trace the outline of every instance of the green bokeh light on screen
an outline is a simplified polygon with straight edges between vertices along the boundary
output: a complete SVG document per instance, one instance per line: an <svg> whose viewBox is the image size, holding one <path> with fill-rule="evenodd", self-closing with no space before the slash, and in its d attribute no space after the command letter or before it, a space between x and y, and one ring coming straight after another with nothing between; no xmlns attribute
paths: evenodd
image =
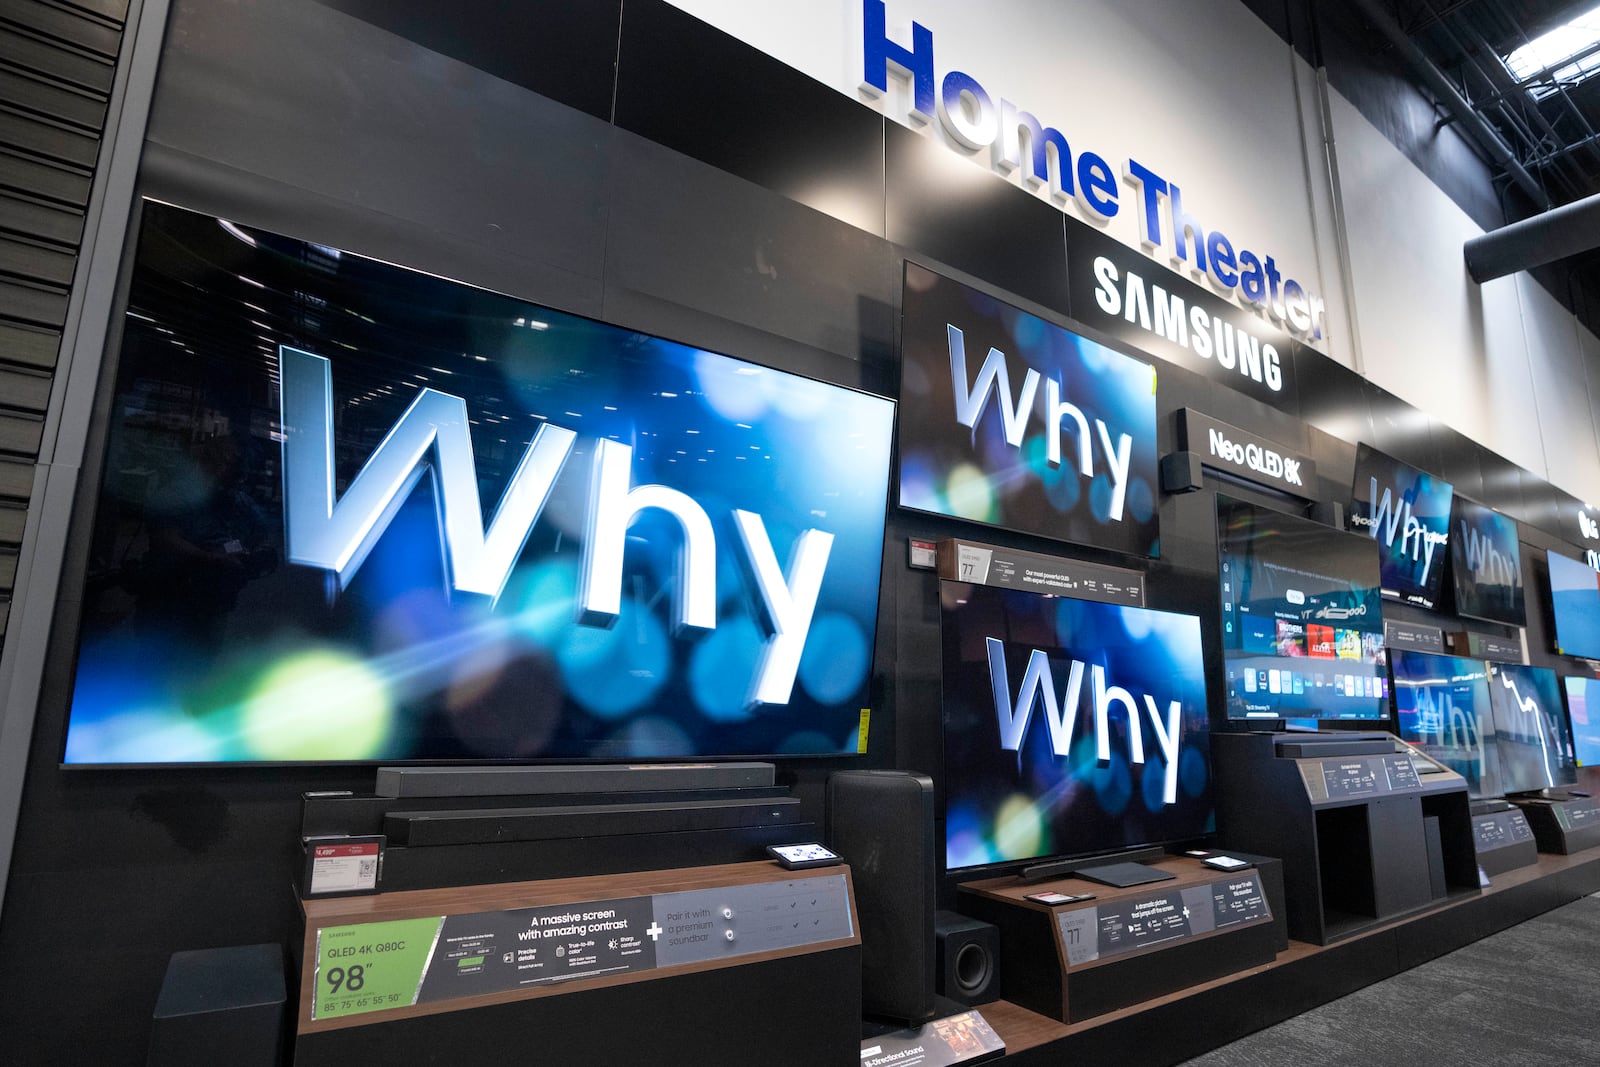
<svg viewBox="0 0 1600 1067"><path fill-rule="evenodd" d="M274 761L378 759L390 734L394 710L388 691L378 674L356 657L328 650L316 650L287 658L265 672L242 705L241 740L253 759Z"/></svg>
<svg viewBox="0 0 1600 1067"><path fill-rule="evenodd" d="M1001 805L997 814L994 836L999 853L1006 858L1044 855L1044 823L1033 799L1021 794L1008 797Z"/></svg>
<svg viewBox="0 0 1600 1067"><path fill-rule="evenodd" d="M974 521L991 522L994 518L995 503L993 491L983 470L971 464L959 464L951 472L948 478L945 495L953 513L959 517Z"/></svg>

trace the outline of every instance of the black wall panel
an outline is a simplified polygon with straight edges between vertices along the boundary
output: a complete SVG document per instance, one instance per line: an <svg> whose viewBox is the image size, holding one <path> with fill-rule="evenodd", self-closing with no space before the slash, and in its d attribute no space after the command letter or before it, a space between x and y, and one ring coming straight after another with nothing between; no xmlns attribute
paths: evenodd
<svg viewBox="0 0 1600 1067"><path fill-rule="evenodd" d="M581 3L504 3L499 0L452 0L447 5L428 0L319 0L331 7L369 22L443 56L447 56L533 92L607 121L611 118L616 67L616 41L623 0L585 0Z"/></svg>
<svg viewBox="0 0 1600 1067"><path fill-rule="evenodd" d="M1029 300L1064 313L1068 311L1067 270L1064 214L973 162L961 158L928 137L890 122L885 125L886 236L891 242L978 277Z"/></svg>
<svg viewBox="0 0 1600 1067"><path fill-rule="evenodd" d="M785 64L659 0L630 0L624 12L618 58L615 121L618 126L882 237L884 230L883 167L883 119L876 113ZM651 170L632 171L630 178L648 190L657 181Z"/></svg>

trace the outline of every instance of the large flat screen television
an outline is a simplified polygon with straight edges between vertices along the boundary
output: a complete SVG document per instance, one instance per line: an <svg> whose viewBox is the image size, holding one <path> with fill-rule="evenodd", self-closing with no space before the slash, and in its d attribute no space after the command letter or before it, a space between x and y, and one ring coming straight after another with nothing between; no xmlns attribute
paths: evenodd
<svg viewBox="0 0 1600 1067"><path fill-rule="evenodd" d="M74 764L658 758L853 753L869 698L894 412L890 401L299 240L147 201L132 266L81 620L64 762Z"/></svg>
<svg viewBox="0 0 1600 1067"><path fill-rule="evenodd" d="M1466 779L1469 796L1478 798L1502 795L1495 722L1490 700L1487 666L1484 661L1391 649L1390 656L1399 736Z"/></svg>
<svg viewBox="0 0 1600 1067"><path fill-rule="evenodd" d="M1555 638L1555 651L1561 654L1595 659L1600 657L1600 572L1573 558L1552 551L1547 554Z"/></svg>
<svg viewBox="0 0 1600 1067"><path fill-rule="evenodd" d="M1432 610L1439 602L1449 539L1453 486L1448 482L1363 444L1358 448L1349 521L1352 528L1369 536L1379 547L1383 596Z"/></svg>
<svg viewBox="0 0 1600 1067"><path fill-rule="evenodd" d="M1137 555L1158 556L1156 373L1153 367L910 262L905 267L899 443L899 503L903 507Z"/></svg>
<svg viewBox="0 0 1600 1067"><path fill-rule="evenodd" d="M1187 615L949 581L941 583L946 868L951 870L1046 857L1080 856L1196 838L1210 831L1213 817L1205 675L1198 618Z"/></svg>
<svg viewBox="0 0 1600 1067"><path fill-rule="evenodd" d="M1565 676L1563 680L1566 696L1576 764L1580 767L1600 767L1600 679L1582 676Z"/></svg>
<svg viewBox="0 0 1600 1067"><path fill-rule="evenodd" d="M1501 789L1506 793L1529 792L1576 783L1576 773L1572 741L1558 677L1553 670L1531 666L1489 663L1488 680L1498 753Z"/></svg>
<svg viewBox="0 0 1600 1067"><path fill-rule="evenodd" d="M1449 555L1454 611L1458 615L1519 626L1526 625L1526 614L1521 568L1520 544L1516 520L1458 494L1454 499Z"/></svg>
<svg viewBox="0 0 1600 1067"><path fill-rule="evenodd" d="M1388 707L1377 553L1368 539L1308 520L1219 495L1217 504L1223 656L1228 719L1380 720L1388 717Z"/></svg>

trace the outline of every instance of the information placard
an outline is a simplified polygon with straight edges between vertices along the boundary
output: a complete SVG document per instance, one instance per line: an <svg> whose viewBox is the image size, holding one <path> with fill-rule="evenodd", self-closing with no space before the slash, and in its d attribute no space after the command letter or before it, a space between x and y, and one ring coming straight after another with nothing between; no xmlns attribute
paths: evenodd
<svg viewBox="0 0 1600 1067"><path fill-rule="evenodd" d="M938 544L938 574L943 579L1064 596L1112 604L1145 606L1144 575L1139 571L1082 562L1065 558L955 539L948 539Z"/></svg>

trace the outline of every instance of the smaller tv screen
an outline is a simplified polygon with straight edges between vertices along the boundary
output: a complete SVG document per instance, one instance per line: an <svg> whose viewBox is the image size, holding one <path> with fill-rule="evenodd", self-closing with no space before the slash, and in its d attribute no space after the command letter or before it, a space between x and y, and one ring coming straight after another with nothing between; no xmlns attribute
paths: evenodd
<svg viewBox="0 0 1600 1067"><path fill-rule="evenodd" d="M1600 679L1578 676L1568 676L1563 679L1567 698L1567 706L1574 749L1575 764L1579 767L1600 767Z"/></svg>
<svg viewBox="0 0 1600 1067"><path fill-rule="evenodd" d="M1213 813L1205 671L1198 618L1189 615L948 581L941 584L946 868L953 870L1044 857L1088 855L1132 847L1193 839L1211 831Z"/></svg>
<svg viewBox="0 0 1600 1067"><path fill-rule="evenodd" d="M1553 618L1555 629L1555 651L1560 654L1600 659L1600 572L1579 561L1555 552L1548 552L1548 560Z"/></svg>
<svg viewBox="0 0 1600 1067"><path fill-rule="evenodd" d="M1455 614L1520 626L1526 623L1518 530L1515 520L1467 498L1456 495L1455 500L1449 553Z"/></svg>
<svg viewBox="0 0 1600 1067"><path fill-rule="evenodd" d="M1449 536L1453 485L1363 444L1358 450L1349 521L1352 528L1372 538L1379 547L1383 596L1429 609L1435 608L1439 601Z"/></svg>
<svg viewBox="0 0 1600 1067"><path fill-rule="evenodd" d="M1217 504L1227 717L1231 719L1383 719L1389 717L1377 556L1367 538L1219 495Z"/></svg>
<svg viewBox="0 0 1600 1067"><path fill-rule="evenodd" d="M1491 704L1499 753L1500 785L1506 793L1528 792L1577 782L1572 743L1558 678L1552 670L1530 666L1490 663L1488 667Z"/></svg>
<svg viewBox="0 0 1600 1067"><path fill-rule="evenodd" d="M1467 782L1469 795L1476 798L1502 795L1493 711L1491 707L1486 663L1476 660L1395 650L1390 653L1399 737L1419 747L1427 755L1460 774Z"/></svg>

